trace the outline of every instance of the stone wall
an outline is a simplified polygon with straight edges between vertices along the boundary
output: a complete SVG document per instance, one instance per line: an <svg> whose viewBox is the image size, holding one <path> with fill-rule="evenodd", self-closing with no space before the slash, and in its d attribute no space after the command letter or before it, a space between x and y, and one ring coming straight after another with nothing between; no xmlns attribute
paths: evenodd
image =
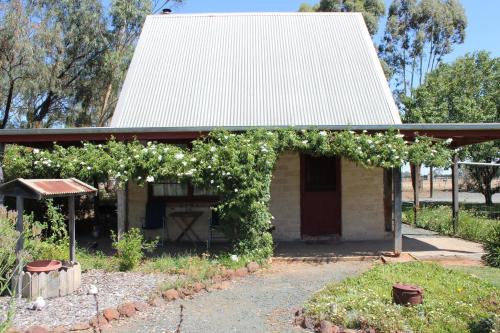
<svg viewBox="0 0 500 333"><path fill-rule="evenodd" d="M383 175L383 168L366 169L342 158L341 163L341 178L342 240L370 240L391 238L391 233L384 230ZM278 241L301 240L300 184L300 155L292 151L281 154L274 171L271 186L271 196L270 211L274 217L273 224L276 228L273 232L273 238ZM192 228L203 241L207 240L209 236L209 226L210 210L207 204L172 204L167 204L167 222L166 239L171 240L176 239L180 232L180 228L168 215L175 211L199 210L204 212ZM147 199L147 187L143 187L130 183L128 189L128 228L141 227L145 217L145 210ZM161 235L161 231L146 231L147 238L153 238ZM219 234L216 239L221 239Z"/></svg>
<svg viewBox="0 0 500 333"><path fill-rule="evenodd" d="M273 224L276 228L273 234L273 238L278 241L283 240L301 240L300 215L300 158L298 153L287 152L282 154L279 159L275 168L271 185L271 200L270 209L271 213L274 217Z"/></svg>
<svg viewBox="0 0 500 333"><path fill-rule="evenodd" d="M377 168L369 169L356 165L355 163L342 159L341 164L342 210L342 239L349 240L372 240L389 238L392 234L385 231L384 218L384 203L383 168Z"/></svg>

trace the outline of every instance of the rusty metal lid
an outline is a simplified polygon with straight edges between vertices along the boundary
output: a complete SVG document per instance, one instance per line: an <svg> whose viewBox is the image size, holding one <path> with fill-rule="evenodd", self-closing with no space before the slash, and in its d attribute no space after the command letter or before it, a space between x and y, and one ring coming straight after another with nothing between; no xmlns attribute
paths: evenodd
<svg viewBox="0 0 500 333"><path fill-rule="evenodd" d="M399 290L407 292L414 292L421 293L423 292L423 288L420 287L415 285L409 284L397 283L393 285L393 288Z"/></svg>

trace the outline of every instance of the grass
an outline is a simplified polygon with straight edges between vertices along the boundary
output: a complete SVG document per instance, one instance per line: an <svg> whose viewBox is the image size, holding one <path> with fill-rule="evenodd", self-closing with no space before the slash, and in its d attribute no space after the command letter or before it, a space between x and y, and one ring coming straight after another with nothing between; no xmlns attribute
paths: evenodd
<svg viewBox="0 0 500 333"><path fill-rule="evenodd" d="M314 295L305 307L308 315L319 320L328 320L335 324L351 328L373 327L379 332L393 332L397 331L426 333L437 332L489 332L494 329L500 329L500 320L498 316L500 309L498 302L500 294L499 289L487 282L463 272L447 269L432 263L413 262L397 264L378 265L362 275L329 285ZM397 282L416 284L424 288L424 304L413 307L405 307L392 304L391 287Z"/></svg>
<svg viewBox="0 0 500 333"><path fill-rule="evenodd" d="M449 266L449 268L466 273L481 279L488 282L498 288L500 288L500 268L489 267L477 266Z"/></svg>
<svg viewBox="0 0 500 333"><path fill-rule="evenodd" d="M440 205L435 206L431 205L422 207L418 214L416 224L413 224L414 220L413 218L414 214L413 210L411 206L405 206L403 209L403 222L412 225L422 228L438 232L439 234L453 236L453 226L451 216L451 210L450 206ZM456 236L469 240L485 243L493 233L494 226L500 223L500 221L488 218L474 210L470 210L462 209L459 214L459 219L458 228Z"/></svg>

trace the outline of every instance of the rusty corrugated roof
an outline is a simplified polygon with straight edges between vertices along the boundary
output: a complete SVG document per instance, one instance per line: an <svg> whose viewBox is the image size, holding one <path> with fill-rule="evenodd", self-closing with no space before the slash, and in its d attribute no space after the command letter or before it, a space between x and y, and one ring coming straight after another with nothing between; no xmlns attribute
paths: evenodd
<svg viewBox="0 0 500 333"><path fill-rule="evenodd" d="M28 179L18 178L0 186L0 193L7 195L20 195L26 197L37 198L37 199L57 197L66 197L76 195L84 195L96 193L97 189L75 178L61 179Z"/></svg>

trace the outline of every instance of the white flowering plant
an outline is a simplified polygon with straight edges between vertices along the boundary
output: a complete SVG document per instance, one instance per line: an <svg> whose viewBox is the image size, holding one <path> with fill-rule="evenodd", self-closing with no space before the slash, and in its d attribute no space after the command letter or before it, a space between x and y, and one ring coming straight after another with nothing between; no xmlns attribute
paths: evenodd
<svg viewBox="0 0 500 333"><path fill-rule="evenodd" d="M56 144L50 149L35 149L14 145L8 148L5 155L3 168L7 179L23 178L63 178L74 177L87 182L106 182L112 177L120 187L130 180L141 185L164 179L172 179L193 184L210 190L219 196L220 200L215 209L220 216L222 228L228 238L232 240L235 253L263 258L272 256L272 240L269 230L270 213L269 208L272 173L280 153L289 150L328 156L342 156L365 167L395 168L409 162L439 167L448 166L451 160L451 151L447 148L450 141L437 141L423 136L411 143L395 130L374 134L345 131L336 132L312 129L299 131L292 129L283 129L275 131L253 130L236 134L225 131L216 131L193 142L191 149L163 143L149 142L145 145L139 141L123 142L112 140L102 144L83 143L78 146L64 147Z"/></svg>

